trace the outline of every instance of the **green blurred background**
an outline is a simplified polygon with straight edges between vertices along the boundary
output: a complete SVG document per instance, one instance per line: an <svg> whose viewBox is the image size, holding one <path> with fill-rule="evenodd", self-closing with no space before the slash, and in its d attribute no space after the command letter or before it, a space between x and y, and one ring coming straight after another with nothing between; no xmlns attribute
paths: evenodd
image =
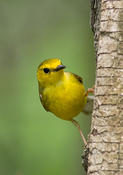
<svg viewBox="0 0 123 175"><path fill-rule="evenodd" d="M38 86L36 76L37 66L45 59L54 57L58 57L62 60L63 64L67 66L67 70L75 73L83 77L85 86L87 88L93 86L95 73L95 61L93 45L93 38L89 23L90 19L90 2L83 0L43 0L37 1L20 0L22 1L8 0L4 1L0 0L0 5L0 175L86 175L81 164L81 154L83 150L82 146L83 144L77 129L69 122L61 120L52 114L45 111L40 103L38 92ZM91 118L81 113L77 118L80 124L86 138L89 132Z"/></svg>

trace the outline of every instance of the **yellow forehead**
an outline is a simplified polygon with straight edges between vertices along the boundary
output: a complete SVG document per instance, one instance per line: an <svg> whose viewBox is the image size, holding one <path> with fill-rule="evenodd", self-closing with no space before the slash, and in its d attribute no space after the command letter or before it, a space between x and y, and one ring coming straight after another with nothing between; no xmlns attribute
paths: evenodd
<svg viewBox="0 0 123 175"><path fill-rule="evenodd" d="M40 64L38 68L40 69L43 68L56 68L57 66L62 64L60 60L61 59L55 58L50 58L52 59L48 59L44 61Z"/></svg>

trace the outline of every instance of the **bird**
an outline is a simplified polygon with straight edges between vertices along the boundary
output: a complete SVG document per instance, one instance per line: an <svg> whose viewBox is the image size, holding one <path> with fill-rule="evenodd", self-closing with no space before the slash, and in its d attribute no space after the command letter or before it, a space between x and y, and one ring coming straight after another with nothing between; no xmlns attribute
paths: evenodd
<svg viewBox="0 0 123 175"><path fill-rule="evenodd" d="M65 120L72 122L78 129L85 146L87 145L87 142L85 138L78 122L74 119L80 112L85 112L83 113L89 114L92 112L93 102L93 96L89 96L89 93L93 93L94 92L94 88L90 88L86 91L84 86L83 83L83 79L79 76L73 73L64 71L66 67L66 66L62 64L61 60L58 58L51 58L43 61L38 67L37 72L37 76L39 93L39 97L42 104L45 110L50 112L52 113L59 118Z"/></svg>

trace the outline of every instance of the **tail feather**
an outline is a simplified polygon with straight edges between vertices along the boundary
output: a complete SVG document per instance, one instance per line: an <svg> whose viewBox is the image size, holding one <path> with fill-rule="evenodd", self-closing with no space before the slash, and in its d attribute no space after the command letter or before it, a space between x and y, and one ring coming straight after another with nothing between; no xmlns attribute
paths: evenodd
<svg viewBox="0 0 123 175"><path fill-rule="evenodd" d="M93 95L91 96L87 96L87 102L82 111L83 112L88 115L92 114L93 109L93 105L94 97Z"/></svg>

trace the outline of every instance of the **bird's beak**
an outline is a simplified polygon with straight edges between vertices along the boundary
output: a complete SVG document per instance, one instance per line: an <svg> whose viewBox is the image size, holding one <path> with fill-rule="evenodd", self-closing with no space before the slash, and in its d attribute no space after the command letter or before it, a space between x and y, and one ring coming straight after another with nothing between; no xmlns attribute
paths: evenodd
<svg viewBox="0 0 123 175"><path fill-rule="evenodd" d="M63 65L58 65L56 69L54 70L57 71L61 70L67 67Z"/></svg>

